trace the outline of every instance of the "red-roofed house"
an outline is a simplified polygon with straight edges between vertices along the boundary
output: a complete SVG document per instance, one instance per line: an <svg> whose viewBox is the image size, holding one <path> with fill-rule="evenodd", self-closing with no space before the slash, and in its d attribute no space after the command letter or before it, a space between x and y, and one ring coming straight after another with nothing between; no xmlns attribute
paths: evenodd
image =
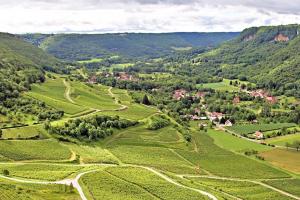
<svg viewBox="0 0 300 200"><path fill-rule="evenodd" d="M264 137L263 133L259 131L256 131L254 135L256 139L263 139Z"/></svg>
<svg viewBox="0 0 300 200"><path fill-rule="evenodd" d="M224 114L223 113L213 112L209 114L209 117L211 121L215 121L216 119L221 120L223 118Z"/></svg>
<svg viewBox="0 0 300 200"><path fill-rule="evenodd" d="M88 81L88 83L93 84L95 84L97 81L97 77L94 75L90 77Z"/></svg>
<svg viewBox="0 0 300 200"><path fill-rule="evenodd" d="M266 101L271 104L276 104L277 102L277 98L272 96L268 96L267 98L266 96Z"/></svg>
<svg viewBox="0 0 300 200"><path fill-rule="evenodd" d="M226 128L227 127L229 127L233 126L232 122L229 120L228 119L225 123Z"/></svg>
<svg viewBox="0 0 300 200"><path fill-rule="evenodd" d="M233 104L239 104L240 102L240 97L236 96L233 100Z"/></svg>
<svg viewBox="0 0 300 200"><path fill-rule="evenodd" d="M198 98L204 98L206 94L205 92L197 92L195 96Z"/></svg>
<svg viewBox="0 0 300 200"><path fill-rule="evenodd" d="M267 92L264 92L266 91L259 89L261 90L256 90L251 92L250 95L256 98L258 97L263 98L267 96Z"/></svg>
<svg viewBox="0 0 300 200"><path fill-rule="evenodd" d="M173 95L173 99L180 100L187 95L187 91L183 89L179 89L181 90L175 90Z"/></svg>

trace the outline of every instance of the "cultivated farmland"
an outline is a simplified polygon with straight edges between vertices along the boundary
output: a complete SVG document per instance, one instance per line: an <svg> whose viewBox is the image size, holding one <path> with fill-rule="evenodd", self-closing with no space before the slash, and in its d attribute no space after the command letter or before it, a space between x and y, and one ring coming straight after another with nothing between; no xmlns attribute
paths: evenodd
<svg viewBox="0 0 300 200"><path fill-rule="evenodd" d="M253 133L257 131L264 131L277 130L283 128L287 128L296 126L296 124L292 123L279 123L275 124L246 124L236 125L232 127L229 127L228 129L235 132L239 134L249 134Z"/></svg>

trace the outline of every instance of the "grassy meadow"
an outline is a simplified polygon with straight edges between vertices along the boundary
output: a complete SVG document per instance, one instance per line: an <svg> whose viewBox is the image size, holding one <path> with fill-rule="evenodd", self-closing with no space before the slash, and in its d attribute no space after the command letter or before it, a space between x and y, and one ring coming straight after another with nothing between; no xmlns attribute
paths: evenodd
<svg viewBox="0 0 300 200"><path fill-rule="evenodd" d="M271 149L271 147L246 140L243 140L237 137L223 131L209 130L208 133L209 136L213 138L215 144L225 149L232 151L240 152L244 152L250 150L262 151L266 151Z"/></svg>

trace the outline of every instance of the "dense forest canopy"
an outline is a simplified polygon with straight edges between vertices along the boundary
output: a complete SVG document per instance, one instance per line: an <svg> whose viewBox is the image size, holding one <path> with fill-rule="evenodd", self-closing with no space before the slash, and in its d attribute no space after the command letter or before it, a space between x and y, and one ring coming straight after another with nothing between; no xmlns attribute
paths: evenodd
<svg viewBox="0 0 300 200"><path fill-rule="evenodd" d="M142 33L131 33L109 34L60 34L56 35L34 34L30 34L22 35L21 37L35 45L40 47L58 58L68 60L87 60L95 58L101 58L116 55L131 58L156 58L170 54L175 52L182 51L193 48L215 46L223 42L231 39L235 37L240 33L225 33L219 32L221 33L162 33L158 34Z"/></svg>
<svg viewBox="0 0 300 200"><path fill-rule="evenodd" d="M283 94L300 96L299 90L300 88L300 62L299 58L300 52L300 39L299 35L300 25L287 25L285 26L255 27L244 30L239 37L231 41L225 43L218 48L203 54L196 56L192 61L197 67L210 74L227 78L234 79L246 80L257 83L260 87L269 89L277 92L278 95Z"/></svg>

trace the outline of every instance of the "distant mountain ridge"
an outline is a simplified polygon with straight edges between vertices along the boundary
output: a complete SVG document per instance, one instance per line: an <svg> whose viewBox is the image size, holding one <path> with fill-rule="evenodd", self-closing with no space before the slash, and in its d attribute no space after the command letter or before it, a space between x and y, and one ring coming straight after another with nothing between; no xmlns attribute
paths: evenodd
<svg viewBox="0 0 300 200"><path fill-rule="evenodd" d="M76 60L84 60L115 55L118 55L129 58L156 58L170 54L179 51L186 50L192 48L196 48L214 46L218 45L223 42L234 38L240 34L235 32L219 33L142 33L126 33L104 34L30 34L20 35L23 39L35 45L40 47L49 53L60 59L75 61Z"/></svg>
<svg viewBox="0 0 300 200"><path fill-rule="evenodd" d="M216 75L232 79L237 78L244 80L249 80L256 83L261 86L277 92L279 94L287 94L300 96L300 35L300 25L293 25L271 26L249 28L243 31L240 36L233 40L222 44L220 47L206 53L198 55L194 60L195 63L205 70Z"/></svg>

